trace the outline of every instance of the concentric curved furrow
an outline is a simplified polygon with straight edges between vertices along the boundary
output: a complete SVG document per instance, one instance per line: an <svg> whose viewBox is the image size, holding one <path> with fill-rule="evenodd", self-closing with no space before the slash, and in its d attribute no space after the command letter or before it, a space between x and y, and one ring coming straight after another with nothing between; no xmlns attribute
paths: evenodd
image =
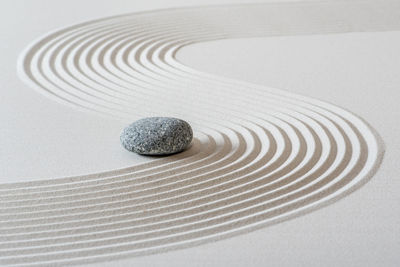
<svg viewBox="0 0 400 267"><path fill-rule="evenodd" d="M400 28L397 4L376 5L369 3L322 3L313 2L181 9L131 14L87 22L56 31L36 41L23 52L18 65L19 74L26 83L52 99L79 109L98 113L128 122L144 116L162 115L182 118L193 124L195 139L189 150L171 157L155 158L150 162L123 169L88 175L0 185L0 260L1 264L34 265L47 265L86 263L161 252L191 246L240 234L299 216L340 199L363 185L375 172L382 157L382 144L373 130L362 120L353 114L331 104L276 89L220 77L195 70L177 61L174 57L180 48L189 44L217 39L283 35L316 34L356 31L391 30ZM375 24L369 20L375 16Z"/></svg>

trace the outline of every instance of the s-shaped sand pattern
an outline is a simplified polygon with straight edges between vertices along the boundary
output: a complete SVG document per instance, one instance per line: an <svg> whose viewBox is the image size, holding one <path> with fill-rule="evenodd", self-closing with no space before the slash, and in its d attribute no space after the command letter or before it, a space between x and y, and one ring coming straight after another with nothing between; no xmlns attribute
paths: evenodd
<svg viewBox="0 0 400 267"><path fill-rule="evenodd" d="M276 89L220 77L195 70L177 61L174 56L181 47L194 43L227 38L245 38L280 35L323 34L356 31L379 31L399 29L399 3L376 4L367 2L311 3L296 3L208 7L179 9L130 14L91 21L56 31L34 42L22 53L18 66L19 75L30 86L51 98L72 107L98 113L128 122L146 116L161 115L183 118L193 125L195 139L190 149L182 153L121 169L81 176L0 185L0 264L37 265L77 264L110 260L162 252L174 249L185 248L252 231L296 217L332 203L359 188L369 180L379 166L383 153L382 143L375 132L359 117L332 104Z"/></svg>

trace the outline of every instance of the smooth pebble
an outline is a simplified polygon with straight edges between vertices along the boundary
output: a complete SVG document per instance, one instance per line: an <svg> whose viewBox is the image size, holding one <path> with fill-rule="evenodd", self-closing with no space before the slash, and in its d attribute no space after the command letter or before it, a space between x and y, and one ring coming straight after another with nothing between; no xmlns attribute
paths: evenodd
<svg viewBox="0 0 400 267"><path fill-rule="evenodd" d="M180 119L169 117L149 117L134 122L124 129L121 134L120 140L124 148L135 153L146 155L166 155L180 152L186 149L191 143L193 136L192 128L187 122Z"/></svg>

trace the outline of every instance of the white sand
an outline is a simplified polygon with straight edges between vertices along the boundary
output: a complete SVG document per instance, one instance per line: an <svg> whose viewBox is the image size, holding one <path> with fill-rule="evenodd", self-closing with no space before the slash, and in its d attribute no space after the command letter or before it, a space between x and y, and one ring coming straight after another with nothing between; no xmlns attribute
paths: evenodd
<svg viewBox="0 0 400 267"><path fill-rule="evenodd" d="M271 65L262 63L269 58L264 46L269 40L211 42L186 48L178 55L191 69L174 60L167 45L164 50L129 50L132 42L139 40L148 48L163 38L177 47L184 43L223 38L361 31L385 31L398 29L399 21L393 5L333 4L282 5L173 11L128 17L85 25L52 36L36 49L25 50L18 67L22 78L40 92L70 107L51 102L20 83L20 91L6 91L11 100L4 105L9 123L4 139L4 183L37 180L32 183L2 185L2 263L39 263L104 261L186 247L255 230L327 205L364 185L375 171L383 151L382 143L365 123L350 113L333 105L266 87L200 73L196 69L229 77L287 89L341 105L360 115L374 126L372 114L395 119L396 108L372 109L369 104L345 102L366 93L382 96L381 91L369 85L382 81L368 72L388 75L397 62L393 57L384 72L374 64L368 69L364 62L382 61L382 51L396 53L397 33L386 33L277 38L271 38L269 47L283 57L271 56ZM386 180L372 188L375 177L367 185L340 202L305 217L213 244L165 254L130 260L137 263L170 261L183 264L182 257L195 259L198 263L226 263L238 256L237 263L272 261L290 265L299 261L317 264L350 264L355 254L359 264L372 263L396 264L397 217L390 215L381 229L385 212L392 214L394 208L366 204L370 199L390 206L394 198L389 192L382 201L382 187L392 185ZM191 150L173 157L154 161L123 152L114 138L125 123L136 118L160 113L184 118L194 124L196 140ZM323 58L337 52L363 59L356 66L350 65L341 79L325 73L340 73L347 65L335 57ZM297 243L305 248L303 252L282 258L283 246L288 250ZM344 249L355 253L326 254L350 235ZM361 55L356 42L368 43L375 40L375 46ZM334 241L312 249L304 247L326 240L327 227ZM313 225L313 234L298 237L298 228ZM381 126L377 131L392 140L393 128ZM330 97L333 89L349 87L349 81L353 86L336 98ZM91 34L95 32L93 25L105 33L97 43ZM368 207L374 207L380 216L372 216L370 212L354 216ZM98 173L69 179L54 179L54 177ZM306 72L322 74L318 78L304 79ZM150 38L140 40L140 33L154 31ZM244 252L240 245L247 242L253 244ZM243 252L231 255L226 246ZM382 47L378 39L393 40ZM195 257L199 252L219 256ZM19 112L13 112L17 100L21 103ZM233 54L244 65L232 63ZM272 72L270 77L262 75L269 67ZM269 248L262 256L258 251L265 246ZM284 53L285 44L295 54ZM112 117L94 115L86 109ZM309 50L310 59L301 58ZM14 75L5 81L13 84ZM389 82L389 88L395 88L395 83ZM90 30L80 35L79 29ZM335 218L326 224L328 216ZM189 24L181 24L187 17ZM179 24L166 27L175 21ZM26 134L33 128L33 135ZM368 86L360 86L360 80Z"/></svg>

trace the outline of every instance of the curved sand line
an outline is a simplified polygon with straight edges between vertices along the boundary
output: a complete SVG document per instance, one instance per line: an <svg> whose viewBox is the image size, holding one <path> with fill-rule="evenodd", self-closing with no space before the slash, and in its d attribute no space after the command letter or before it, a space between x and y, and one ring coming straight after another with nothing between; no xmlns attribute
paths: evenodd
<svg viewBox="0 0 400 267"><path fill-rule="evenodd" d="M279 35L314 34L356 31L391 30L399 28L400 22L394 13L396 2L382 6L366 2L348 3L313 2L179 9L130 14L78 24L52 33L35 42L22 54L18 67L21 78L40 92L61 103L120 119L130 121L143 116L162 115L184 118L194 126L195 141L191 148L183 153L122 169L88 175L0 185L0 260L1 264L44 265L86 263L161 252L200 244L244 233L298 216L338 200L363 185L375 173L383 154L383 145L374 131L358 117L334 105L271 88L225 78L197 71L176 61L175 56L179 48L192 43L227 38L242 38ZM379 24L370 23L370 16L378 17Z"/></svg>

